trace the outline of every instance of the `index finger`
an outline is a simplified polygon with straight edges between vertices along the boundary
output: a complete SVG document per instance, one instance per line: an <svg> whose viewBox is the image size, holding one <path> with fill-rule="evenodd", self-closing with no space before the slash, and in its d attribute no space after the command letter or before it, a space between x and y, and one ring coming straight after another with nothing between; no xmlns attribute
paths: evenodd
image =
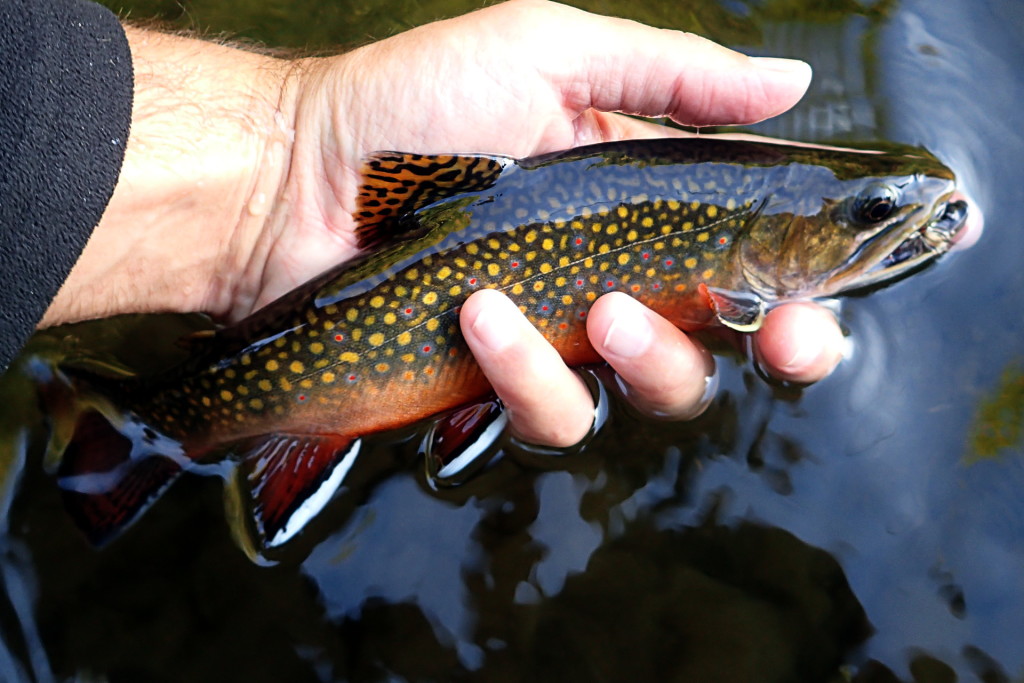
<svg viewBox="0 0 1024 683"><path fill-rule="evenodd" d="M538 46L538 68L559 91L565 107L578 114L591 107L606 112L617 111L651 117L667 116L679 123L698 126L753 123L788 110L803 96L811 80L811 66L799 60L749 57L694 34L650 27L633 21L601 16L553 3L524 0L486 9L530 16L512 16L503 25L513 33L528 28L533 42Z"/></svg>

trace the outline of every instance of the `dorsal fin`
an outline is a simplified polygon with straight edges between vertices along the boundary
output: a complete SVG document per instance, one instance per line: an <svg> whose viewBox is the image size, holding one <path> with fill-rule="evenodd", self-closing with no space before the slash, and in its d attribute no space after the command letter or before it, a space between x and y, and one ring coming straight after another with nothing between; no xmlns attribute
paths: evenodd
<svg viewBox="0 0 1024 683"><path fill-rule="evenodd" d="M365 159L362 171L362 182L357 198L355 217L357 222L356 235L360 249L371 249L387 242L394 236L403 232L401 218L437 201L465 193L483 190L494 184L504 168L515 162L512 158L492 155L425 155L396 152L378 152Z"/></svg>

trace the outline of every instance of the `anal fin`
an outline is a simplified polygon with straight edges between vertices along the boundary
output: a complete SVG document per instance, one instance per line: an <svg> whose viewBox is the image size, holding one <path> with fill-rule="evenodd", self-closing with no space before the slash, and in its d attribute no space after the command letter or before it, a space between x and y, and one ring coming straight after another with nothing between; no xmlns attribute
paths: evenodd
<svg viewBox="0 0 1024 683"><path fill-rule="evenodd" d="M344 481L359 453L361 441L347 436L322 435L271 434L251 442L239 469L240 483L248 493L250 509L260 539L265 548L273 548L288 542L327 504Z"/></svg>

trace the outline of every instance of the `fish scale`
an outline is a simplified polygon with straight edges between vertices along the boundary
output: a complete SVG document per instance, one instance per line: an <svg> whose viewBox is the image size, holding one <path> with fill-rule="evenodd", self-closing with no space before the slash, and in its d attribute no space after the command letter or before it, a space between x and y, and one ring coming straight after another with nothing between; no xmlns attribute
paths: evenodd
<svg viewBox="0 0 1024 683"><path fill-rule="evenodd" d="M687 331L716 323L746 331L757 329L766 306L789 299L833 295L859 282L885 255L913 249L913 259L925 260L924 228L937 224L952 235L958 228L947 204L953 175L928 153L910 148L884 154L705 140L658 140L600 145L518 161L485 155L426 156L387 152L368 159L356 214L363 257L324 274L232 328L221 331L182 368L158 378L120 382L112 423L142 423L181 445L183 459L204 460L226 451L240 459L243 485L251 491L261 541L273 544L296 533L295 512L329 480L365 435L398 427L480 399L490 391L459 330L458 311L467 296L482 288L504 291L571 366L599 360L586 337L586 317L593 302L609 290L627 293ZM881 221L860 215L890 193L900 194ZM103 525L92 508L77 515L94 527ZM82 509L98 502L76 491ZM121 526L143 506L122 513ZM73 450L89 440L75 436Z"/></svg>

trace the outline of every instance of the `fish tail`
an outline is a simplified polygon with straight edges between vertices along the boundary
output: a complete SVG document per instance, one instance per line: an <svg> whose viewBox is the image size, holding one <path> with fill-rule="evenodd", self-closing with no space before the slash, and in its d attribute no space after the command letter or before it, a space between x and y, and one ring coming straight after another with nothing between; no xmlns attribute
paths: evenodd
<svg viewBox="0 0 1024 683"><path fill-rule="evenodd" d="M127 376L112 376L73 366L63 366L62 371L74 390L76 406L67 422L72 428L50 446L60 454L57 477L66 511L90 542L98 546L104 545L125 531L151 505L182 472L189 456L177 440L162 433L128 407L144 402L141 384Z"/></svg>
<svg viewBox="0 0 1024 683"><path fill-rule="evenodd" d="M90 542L98 546L104 545L127 529L171 484L183 470L183 450L178 443L132 421L116 426L105 414L95 409L88 409L78 415L73 434L64 451L57 474L65 509Z"/></svg>

